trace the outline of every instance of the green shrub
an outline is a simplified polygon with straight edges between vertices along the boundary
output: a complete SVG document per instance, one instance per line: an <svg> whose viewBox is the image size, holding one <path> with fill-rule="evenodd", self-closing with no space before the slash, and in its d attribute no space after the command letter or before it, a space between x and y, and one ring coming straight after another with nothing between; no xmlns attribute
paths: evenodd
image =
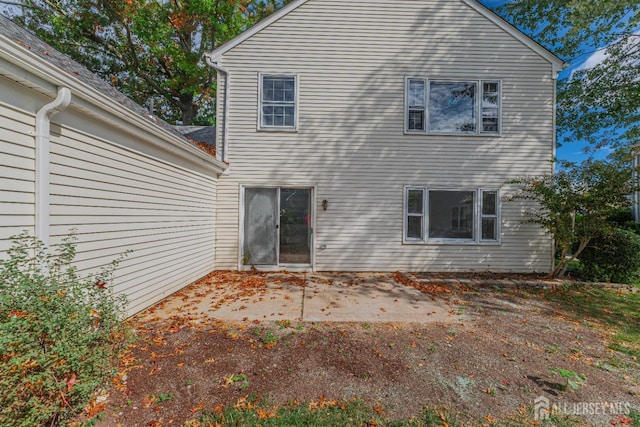
<svg viewBox="0 0 640 427"><path fill-rule="evenodd" d="M631 283L640 277L640 236L631 230L617 228L607 235L592 240L590 244L582 253L580 257L583 267L583 276L586 280L599 281L607 281L623 283Z"/></svg>
<svg viewBox="0 0 640 427"><path fill-rule="evenodd" d="M626 228L626 225L634 221L632 210L627 206L623 207L619 207L613 210L608 216L608 220L614 224L619 227Z"/></svg>
<svg viewBox="0 0 640 427"><path fill-rule="evenodd" d="M95 392L105 385L114 373L118 354L126 344L128 333L122 321L126 302L124 298L115 296L109 287L113 273L121 258L112 262L96 276L81 277L76 268L71 265L76 253L75 236L69 235L54 254L47 254L39 241L23 233L13 238L15 245L8 251L9 259L0 263L0 426L13 426L64 425L95 398Z"/></svg>
<svg viewBox="0 0 640 427"><path fill-rule="evenodd" d="M635 221L629 221L624 224L622 228L632 231L637 234L640 235L640 223L636 223Z"/></svg>

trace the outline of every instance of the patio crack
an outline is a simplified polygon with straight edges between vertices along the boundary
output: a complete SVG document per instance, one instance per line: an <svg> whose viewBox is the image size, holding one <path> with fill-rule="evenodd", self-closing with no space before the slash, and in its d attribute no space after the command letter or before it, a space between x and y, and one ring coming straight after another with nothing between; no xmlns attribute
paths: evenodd
<svg viewBox="0 0 640 427"><path fill-rule="evenodd" d="M306 290L308 282L308 277L307 273L303 273L304 283L302 287L302 293L301 306L300 310L301 312L300 317L300 321L304 321L304 307L306 295Z"/></svg>

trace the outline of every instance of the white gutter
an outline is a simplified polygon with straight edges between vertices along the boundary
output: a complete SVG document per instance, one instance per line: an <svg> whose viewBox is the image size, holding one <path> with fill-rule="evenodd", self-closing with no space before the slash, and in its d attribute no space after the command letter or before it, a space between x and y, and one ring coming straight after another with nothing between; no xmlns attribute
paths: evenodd
<svg viewBox="0 0 640 427"><path fill-rule="evenodd" d="M222 140L220 146L221 147L220 154L220 159L224 162L228 161L227 151L228 147L228 133L229 111L229 107L230 103L229 99L230 91L230 73L217 62L214 61L212 55L205 55L207 64L209 65L220 73L224 74L225 78L224 111L222 134Z"/></svg>
<svg viewBox="0 0 640 427"><path fill-rule="evenodd" d="M142 130L161 139L165 143L170 144L173 148L171 152L190 161L195 159L191 156L196 156L204 166L214 170L218 173L222 173L227 166L223 163L191 144L183 138L166 131L151 120L138 114L132 114L132 111L115 100L108 97L88 84L76 78L70 73L66 72L40 57L7 37L0 35L0 40L7 40L7 43L0 43L0 58L14 64L21 69L29 70L32 75L58 86L67 87L73 90L75 101L82 100L101 109L119 119L136 127L138 131ZM145 138L150 142L156 144L150 138Z"/></svg>
<svg viewBox="0 0 640 427"><path fill-rule="evenodd" d="M55 100L43 106L37 113L35 127L35 197L35 234L36 238L43 242L47 249L50 245L50 190L49 186L50 182L50 120L56 114L66 109L69 105L71 101L71 92L69 88L61 86L58 90L58 94Z"/></svg>

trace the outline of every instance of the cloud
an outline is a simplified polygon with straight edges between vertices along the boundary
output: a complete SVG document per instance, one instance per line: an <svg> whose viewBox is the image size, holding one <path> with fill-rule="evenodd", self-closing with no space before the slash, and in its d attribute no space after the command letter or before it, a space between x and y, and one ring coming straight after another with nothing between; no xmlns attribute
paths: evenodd
<svg viewBox="0 0 640 427"><path fill-rule="evenodd" d="M572 79L576 72L588 70L592 69L601 64L610 57L606 46L591 53L581 62L571 69L570 76ZM633 36L629 37L624 43L627 50L631 50L640 43L640 31L635 31ZM633 56L629 58L628 64L630 64L636 61ZM619 43L620 39L613 43L615 44Z"/></svg>
<svg viewBox="0 0 640 427"><path fill-rule="evenodd" d="M593 53L586 58L582 63L574 68L571 72L571 77L573 77L573 74L580 71L588 70L594 68L606 60L609 56L605 47L602 49L598 50Z"/></svg>

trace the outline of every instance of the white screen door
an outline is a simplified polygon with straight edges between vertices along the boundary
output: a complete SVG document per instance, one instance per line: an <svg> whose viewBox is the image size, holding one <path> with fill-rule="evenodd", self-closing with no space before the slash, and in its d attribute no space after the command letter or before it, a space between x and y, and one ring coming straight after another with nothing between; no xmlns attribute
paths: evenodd
<svg viewBox="0 0 640 427"><path fill-rule="evenodd" d="M244 222L243 263L247 265L262 266L295 265L311 265L311 257L312 233L311 188L245 188L244 195Z"/></svg>

